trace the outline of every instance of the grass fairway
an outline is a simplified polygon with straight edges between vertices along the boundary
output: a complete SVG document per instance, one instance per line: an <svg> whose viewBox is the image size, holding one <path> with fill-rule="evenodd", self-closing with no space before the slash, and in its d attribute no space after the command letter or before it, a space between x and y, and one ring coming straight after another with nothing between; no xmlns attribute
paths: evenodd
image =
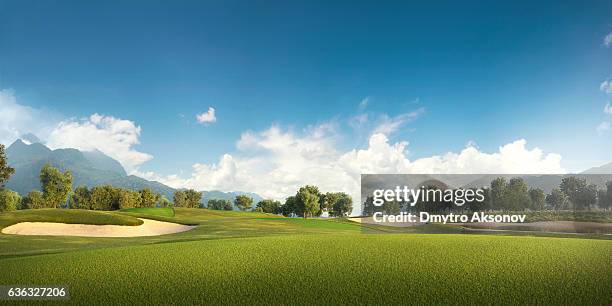
<svg viewBox="0 0 612 306"><path fill-rule="evenodd" d="M173 217L148 212L160 218L198 224L198 228L184 233L154 237L120 238L36 237L0 235L0 279L0 284L68 285L72 303L79 304L271 304L577 304L612 304L612 240L515 236L401 233L397 234L365 234L357 224L343 221L291 219L255 213L224 212L195 209L177 209ZM112 213L129 216L146 212Z"/></svg>

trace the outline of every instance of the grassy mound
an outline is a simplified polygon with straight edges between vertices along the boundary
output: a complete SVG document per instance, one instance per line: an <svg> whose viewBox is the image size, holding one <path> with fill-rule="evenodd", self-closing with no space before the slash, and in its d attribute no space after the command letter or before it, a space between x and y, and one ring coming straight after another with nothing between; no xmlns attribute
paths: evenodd
<svg viewBox="0 0 612 306"><path fill-rule="evenodd" d="M81 224L106 225L141 225L142 221L134 217L126 215L122 215L111 212L71 209L33 209L29 210L23 210L10 212L0 213L0 229L20 222L53 222L58 223Z"/></svg>
<svg viewBox="0 0 612 306"><path fill-rule="evenodd" d="M347 234L343 235L298 235L167 243L0 260L0 284L67 284L70 288L71 304L133 304L173 302L195 304L353 304L357 303L378 304L612 304L612 278L612 241L602 240L543 238L529 237L398 234L384 235ZM147 274L142 279L134 278L135 271Z"/></svg>
<svg viewBox="0 0 612 306"><path fill-rule="evenodd" d="M175 214L173 209L171 208L128 208L126 209L121 209L120 212L130 213L142 215L160 216L163 217L173 217Z"/></svg>

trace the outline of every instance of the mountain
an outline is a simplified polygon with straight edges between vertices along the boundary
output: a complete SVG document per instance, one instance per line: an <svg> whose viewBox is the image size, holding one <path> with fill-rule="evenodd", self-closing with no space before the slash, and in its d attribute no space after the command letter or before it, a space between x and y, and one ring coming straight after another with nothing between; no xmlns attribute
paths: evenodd
<svg viewBox="0 0 612 306"><path fill-rule="evenodd" d="M76 149L61 149L51 150L39 142L28 144L19 138L7 148L6 152L9 165L17 170L7 183L7 187L23 195L34 189L40 190L39 173L43 166L48 163L63 171L70 170L73 176L73 187L84 185L90 187L107 184L123 188L136 189L150 188L171 199L174 189L157 182L151 182L135 176L129 176L119 162L97 150L91 151L80 151Z"/></svg>
<svg viewBox="0 0 612 306"><path fill-rule="evenodd" d="M586 170L581 173L582 174L612 174L612 162L598 167L594 167Z"/></svg>
<svg viewBox="0 0 612 306"><path fill-rule="evenodd" d="M40 190L39 174L43 166L48 163L62 171L70 170L73 177L73 188L83 185L90 187L107 184L117 187L135 190L149 188L172 200L175 189L155 181L149 181L133 175L128 175L119 162L97 150L91 151L81 151L69 148L52 150L44 145L33 135L24 135L25 140L18 139L6 149L8 164L16 170L7 183L6 187L16 191L24 196L33 189ZM255 204L263 198L255 193L238 192L204 191L202 203L207 203L209 199L227 199L231 201L238 195L247 195L253 198Z"/></svg>

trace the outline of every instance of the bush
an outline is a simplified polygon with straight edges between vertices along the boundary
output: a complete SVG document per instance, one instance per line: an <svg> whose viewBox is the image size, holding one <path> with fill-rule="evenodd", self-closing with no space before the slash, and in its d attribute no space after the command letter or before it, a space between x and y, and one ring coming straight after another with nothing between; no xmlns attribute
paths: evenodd
<svg viewBox="0 0 612 306"><path fill-rule="evenodd" d="M9 189L4 188L0 188L0 212L5 212L12 211L16 210L21 200L21 198L18 193L15 192Z"/></svg>
<svg viewBox="0 0 612 306"><path fill-rule="evenodd" d="M21 207L23 208L21 209L36 209L45 208L46 206L45 201L44 201L42 192L41 192L37 190L33 190L24 198L23 198Z"/></svg>

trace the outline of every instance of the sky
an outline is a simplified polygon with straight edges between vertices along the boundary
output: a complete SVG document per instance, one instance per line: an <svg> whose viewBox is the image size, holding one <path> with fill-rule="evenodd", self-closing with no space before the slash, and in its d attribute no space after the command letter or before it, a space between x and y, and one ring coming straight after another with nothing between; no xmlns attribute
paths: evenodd
<svg viewBox="0 0 612 306"><path fill-rule="evenodd" d="M461 1L422 3L366 1L109 1L0 1L0 143L7 145L23 134L33 132L52 148L72 147L84 150L98 149L121 162L129 173L160 181L173 187L250 191L281 200L302 184L316 184L325 190L342 190L355 195L361 173L560 173L580 171L612 161L612 1L515 1L504 3Z"/></svg>

